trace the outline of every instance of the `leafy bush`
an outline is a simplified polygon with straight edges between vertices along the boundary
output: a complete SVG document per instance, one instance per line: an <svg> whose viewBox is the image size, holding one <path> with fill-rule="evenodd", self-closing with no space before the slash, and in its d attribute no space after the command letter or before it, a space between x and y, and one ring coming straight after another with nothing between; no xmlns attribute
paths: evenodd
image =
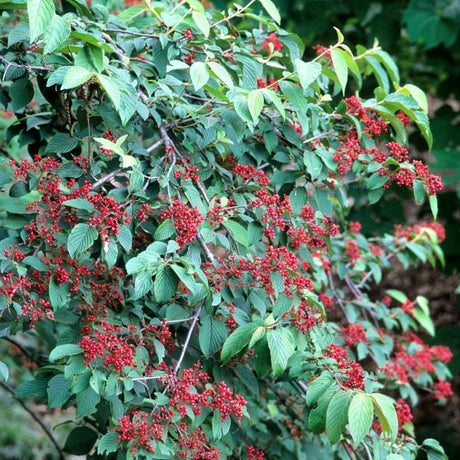
<svg viewBox="0 0 460 460"><path fill-rule="evenodd" d="M336 45L321 48L313 61L304 63L302 41L277 26L279 14L271 0L261 0L265 16L250 9L254 1L222 13L207 10L197 1L144 3L115 12L109 3L62 2L63 12L50 0L28 0L26 16L19 2L7 2L1 28L8 37L0 57L4 83L0 94L4 110L1 180L1 331L11 341L33 338L46 357L24 348L36 358L34 378L23 382L14 391L16 398L46 402L49 408L75 408L74 427L62 450L95 459L156 458L344 458L414 458L421 448L431 458L445 458L442 447L433 439L416 442L410 407L418 402L417 390L430 391L442 402L451 394L447 364L452 355L446 347L426 345L415 331L434 334L427 298L390 289L385 298L376 298L372 291L385 270L443 258L439 245L445 233L435 221L410 227L398 226L390 233L363 235L360 224L347 218L355 203L351 186L367 189L367 206L376 204L384 194L410 189L416 202L428 200L436 220L436 195L443 183L421 162L408 157L406 125L413 124L432 146L425 95L416 85L401 84L394 60L377 45L350 50L338 29ZM372 99L360 99L359 90L369 73L379 82ZM5 364L0 369L5 380L9 374Z"/></svg>

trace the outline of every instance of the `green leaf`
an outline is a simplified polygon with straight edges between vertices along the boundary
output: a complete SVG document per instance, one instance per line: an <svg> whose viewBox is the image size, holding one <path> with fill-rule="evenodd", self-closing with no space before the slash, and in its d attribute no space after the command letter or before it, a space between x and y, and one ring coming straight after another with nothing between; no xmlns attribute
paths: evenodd
<svg viewBox="0 0 460 460"><path fill-rule="evenodd" d="M421 310L417 309L413 310L413 314L418 323L432 336L435 336L435 331L434 324L432 320L428 314Z"/></svg>
<svg viewBox="0 0 460 460"><path fill-rule="evenodd" d="M95 413L97 409L96 406L99 402L101 398L91 387L86 387L86 389L77 394L77 408L76 415L79 419Z"/></svg>
<svg viewBox="0 0 460 460"><path fill-rule="evenodd" d="M58 133L52 137L46 148L46 153L67 153L75 149L78 145L78 139L71 136L67 133Z"/></svg>
<svg viewBox="0 0 460 460"><path fill-rule="evenodd" d="M69 301L70 295L70 290L69 292L70 287L69 283L59 283L55 280L55 276L53 274L50 279L49 286L49 297L51 305L54 309L58 309L62 307Z"/></svg>
<svg viewBox="0 0 460 460"><path fill-rule="evenodd" d="M393 400L387 396L379 393L372 394L372 396L374 403L374 408L377 415L382 426L382 431L389 433L393 442L394 442L397 436L398 432L398 420Z"/></svg>
<svg viewBox="0 0 460 460"><path fill-rule="evenodd" d="M245 247L249 246L248 234L247 229L237 222L232 220L227 220L225 223L225 227L227 227L231 232L233 237L237 242Z"/></svg>
<svg viewBox="0 0 460 460"><path fill-rule="evenodd" d="M280 24L281 20L280 14L277 8L274 3L270 0L260 0L260 2L264 8L273 20L278 24Z"/></svg>
<svg viewBox="0 0 460 460"><path fill-rule="evenodd" d="M134 299L136 300L141 298L149 292L150 292L153 287L152 277L152 273L149 271L143 271L138 273L135 279L134 294Z"/></svg>
<svg viewBox="0 0 460 460"><path fill-rule="evenodd" d="M45 31L52 21L55 13L55 8L53 0L27 0L27 8L29 20L30 36L30 43L32 43Z"/></svg>
<svg viewBox="0 0 460 460"><path fill-rule="evenodd" d="M435 195L429 195L429 201L431 212L432 212L433 218L436 222L437 219L438 213L438 203L437 196Z"/></svg>
<svg viewBox="0 0 460 460"><path fill-rule="evenodd" d="M346 57L344 51L340 49L332 49L331 54L332 62L343 93L345 92L346 85L348 80L348 69Z"/></svg>
<svg viewBox="0 0 460 460"><path fill-rule="evenodd" d="M70 356L77 355L83 353L83 349L79 346L75 344L62 344L64 345L59 345L54 348L51 352L49 356L49 363L53 363L57 361L62 358Z"/></svg>
<svg viewBox="0 0 460 460"><path fill-rule="evenodd" d="M118 439L118 435L114 430L105 434L100 440L97 447L97 453L102 455L117 451Z"/></svg>
<svg viewBox="0 0 460 460"><path fill-rule="evenodd" d="M309 428L313 433L318 434L324 432L326 425L327 412L328 406L334 393L334 389L329 388L324 395L322 395L317 404L310 412L308 422Z"/></svg>
<svg viewBox="0 0 460 460"><path fill-rule="evenodd" d="M406 295L402 292L397 290L391 289L389 290L387 290L386 293L388 295L396 300L401 303L405 303L407 300L408 299Z"/></svg>
<svg viewBox="0 0 460 460"><path fill-rule="evenodd" d="M210 29L210 25L206 17L205 13L196 10L192 12L192 16L193 20L198 28L203 34L206 38L209 36Z"/></svg>
<svg viewBox="0 0 460 460"><path fill-rule="evenodd" d="M257 122L259 116L262 111L264 104L264 100L262 90L257 89L250 92L248 96L248 105L249 111L254 122Z"/></svg>
<svg viewBox="0 0 460 460"><path fill-rule="evenodd" d="M43 38L45 45L44 50L44 54L50 54L64 44L68 38L70 34L71 30L70 23L65 19L55 14L50 26L45 30L43 34Z"/></svg>
<svg viewBox="0 0 460 460"><path fill-rule="evenodd" d="M373 418L373 399L371 395L361 393L357 393L353 398L349 407L348 414L350 433L353 439L355 446L358 446L370 430Z"/></svg>
<svg viewBox="0 0 460 460"><path fill-rule="evenodd" d="M62 90L71 89L79 86L85 83L92 77L93 73L82 67L72 66L67 71L64 78L61 88Z"/></svg>
<svg viewBox="0 0 460 460"><path fill-rule="evenodd" d="M11 85L9 89L9 95L12 100L12 107L14 111L18 111L24 107L33 99L34 93L33 85L28 78L21 78L14 81Z"/></svg>
<svg viewBox="0 0 460 460"><path fill-rule="evenodd" d="M190 74L195 90L199 90L208 82L209 78L209 74L208 65L204 62L194 62L190 68Z"/></svg>
<svg viewBox="0 0 460 460"><path fill-rule="evenodd" d="M306 167L307 171L310 175L312 180L317 180L320 175L323 168L323 164L321 160L315 152L311 151L307 151L304 155L304 163Z"/></svg>
<svg viewBox="0 0 460 460"><path fill-rule="evenodd" d="M306 397L306 401L309 406L314 405L318 400L334 382L332 376L328 373L324 373L317 378L311 383L309 384Z"/></svg>
<svg viewBox="0 0 460 460"><path fill-rule="evenodd" d="M340 391L335 393L328 406L326 416L326 429L328 438L331 444L335 444L339 439L348 421L348 409L351 399L352 393L348 391Z"/></svg>
<svg viewBox="0 0 460 460"><path fill-rule="evenodd" d="M66 381L66 380L63 374L52 377L48 384L47 392L48 398L48 408L55 408L63 405L67 401L69 397L70 383Z"/></svg>
<svg viewBox="0 0 460 460"><path fill-rule="evenodd" d="M255 321L239 327L227 338L222 349L221 355L221 359L224 363L228 361L231 357L240 352L249 342L251 338L252 333L260 326L262 327L263 321Z"/></svg>
<svg viewBox="0 0 460 460"><path fill-rule="evenodd" d="M85 251L92 246L94 242L98 237L98 233L96 229L84 223L80 223L74 227L69 235L67 242L67 246L69 254L74 260L75 256Z"/></svg>
<svg viewBox="0 0 460 460"><path fill-rule="evenodd" d="M267 96L273 103L284 121L286 117L286 115L285 110L283 104L283 103L276 93L276 92L270 89L263 89L263 94Z"/></svg>
<svg viewBox="0 0 460 460"><path fill-rule="evenodd" d="M420 88L415 85L411 84L406 84L400 89L403 90L407 90L408 94L414 98L416 100L423 112L428 113L428 104L426 95Z"/></svg>
<svg viewBox="0 0 460 460"><path fill-rule="evenodd" d="M120 244L125 250L128 254L131 250L132 244L132 234L128 227L126 225L122 225L119 227L119 231L117 235L117 240Z"/></svg>
<svg viewBox="0 0 460 460"><path fill-rule="evenodd" d="M283 373L287 366L288 361L294 352L295 348L295 340L290 330L282 327L268 330L267 335L267 339L270 352L271 361L274 377L278 376Z"/></svg>
<svg viewBox="0 0 460 460"><path fill-rule="evenodd" d="M6 381L8 380L9 375L9 371L7 366L4 362L0 361L0 378L1 378Z"/></svg>
<svg viewBox="0 0 460 460"><path fill-rule="evenodd" d="M218 351L221 347L224 342L227 335L227 331L225 325L218 320L207 315L202 321L199 333L199 340L200 348L207 359L210 355Z"/></svg>
<svg viewBox="0 0 460 460"><path fill-rule="evenodd" d="M155 297L158 303L167 303L175 293L177 289L178 283L178 279L174 272L168 267L161 267L158 272L155 278L154 285L154 291Z"/></svg>
<svg viewBox="0 0 460 460"><path fill-rule="evenodd" d="M300 59L296 59L294 63L296 70L298 74L301 85L304 89L308 89L313 82L315 82L318 77L322 71L322 67L320 63L314 62L304 62Z"/></svg>
<svg viewBox="0 0 460 460"><path fill-rule="evenodd" d="M81 426L73 429L69 434L66 440L63 450L64 452L75 455L85 455L89 453L96 442L98 438L97 432L90 428L85 426Z"/></svg>
<svg viewBox="0 0 460 460"><path fill-rule="evenodd" d="M233 81L231 76L224 66L214 61L212 61L208 63L208 64L210 68L214 73L228 88L233 89L234 86Z"/></svg>
<svg viewBox="0 0 460 460"><path fill-rule="evenodd" d="M85 210L89 212L94 212L94 207L87 199L81 198L77 198L73 199L67 200L62 203L65 206L73 207L73 208Z"/></svg>
<svg viewBox="0 0 460 460"><path fill-rule="evenodd" d="M197 282L192 274L187 271L184 267L174 264L170 266L174 271L178 277L181 282L190 290L192 294L198 294L201 285Z"/></svg>

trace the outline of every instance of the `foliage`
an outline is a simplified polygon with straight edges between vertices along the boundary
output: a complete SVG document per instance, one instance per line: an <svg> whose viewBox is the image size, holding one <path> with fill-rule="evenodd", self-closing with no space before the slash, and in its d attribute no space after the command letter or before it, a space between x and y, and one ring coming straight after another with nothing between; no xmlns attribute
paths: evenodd
<svg viewBox="0 0 460 460"><path fill-rule="evenodd" d="M426 345L415 332L434 334L427 298L390 289L383 300L372 295L372 288L396 260L405 267L444 258L439 246L445 234L436 222L394 229L366 239L359 223L348 219L354 205L352 186L367 191L362 206L373 207L388 190L408 189L416 202L428 201L435 219L441 182L421 161L408 158L406 126L411 123L432 144L425 96L417 86L402 83L392 57L377 45L350 50L338 28L336 44L318 48L317 58L303 62L304 48L298 37L279 28L279 14L272 0L260 1L265 13L250 9L254 1L221 13L205 9L198 1L135 4L115 14L110 3L63 2L62 11L50 0L27 0L28 16L18 9L26 5L11 1L1 19L6 37L1 54L3 81L0 100L10 121L5 125L1 171L1 332L11 340L32 337L48 354L37 362L33 378L16 387L16 398L46 402L49 408L75 408L74 428L62 449L89 458L297 458L360 458L368 452L374 458L414 458L420 448L431 458L446 458L435 439L416 442L410 407L418 402L417 390L430 391L443 403L450 394L449 349ZM377 82L372 98L360 98L360 90L372 74ZM8 378L6 365L1 367L2 378Z"/></svg>

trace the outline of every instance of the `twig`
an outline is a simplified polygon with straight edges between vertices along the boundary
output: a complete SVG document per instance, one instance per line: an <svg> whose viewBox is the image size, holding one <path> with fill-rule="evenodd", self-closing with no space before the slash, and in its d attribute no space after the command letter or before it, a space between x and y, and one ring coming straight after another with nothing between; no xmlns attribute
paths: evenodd
<svg viewBox="0 0 460 460"><path fill-rule="evenodd" d="M202 237L198 232L196 236L196 237L205 255L209 262L213 263L215 259L214 256L210 250L205 243Z"/></svg>
<svg viewBox="0 0 460 460"><path fill-rule="evenodd" d="M185 356L186 351L190 342L191 338L192 335L200 314L202 310L202 306L200 306L197 310L193 317L193 320L188 332L184 343L182 347L181 353L174 369L174 373L176 376L181 366L183 360Z"/></svg>
<svg viewBox="0 0 460 460"><path fill-rule="evenodd" d="M151 153L159 147L164 144L164 139L162 138L156 142L146 149L147 152L150 153Z"/></svg>
<svg viewBox="0 0 460 460"><path fill-rule="evenodd" d="M25 355L30 361L34 361L30 352L25 349L22 345L9 337L5 336L0 338L10 343L14 346L18 348L24 356Z"/></svg>
<svg viewBox="0 0 460 460"><path fill-rule="evenodd" d="M372 274L372 271L369 271L360 282L356 287L359 289L361 289ZM384 259L386 261L390 260L393 256L394 255L393 253L389 253Z"/></svg>
<svg viewBox="0 0 460 460"><path fill-rule="evenodd" d="M326 132L312 137L303 141L303 143L308 143L318 139L321 139L333 134L337 134L337 132L333 130Z"/></svg>
<svg viewBox="0 0 460 460"><path fill-rule="evenodd" d="M15 398L16 400L31 416L40 426L46 434L57 450L59 455L59 460L65 460L64 454L55 438L48 428L43 422L21 399ZM0 386L13 396L15 396L15 391L8 385L0 380Z"/></svg>
<svg viewBox="0 0 460 460"><path fill-rule="evenodd" d="M332 274L330 271L328 274L328 278L330 283L331 289L333 293L335 298L337 299L342 310L347 320L348 321L349 321L349 317L344 304L342 300L336 291L333 279Z"/></svg>
<svg viewBox="0 0 460 460"><path fill-rule="evenodd" d="M30 71L31 70L45 71L50 72L56 70L52 67L46 66L37 66L25 64L18 64L7 60L7 59L0 55L0 60L9 67L10 66L12 67L23 68Z"/></svg>
<svg viewBox="0 0 460 460"><path fill-rule="evenodd" d="M103 184L108 181L109 181L121 172L122 172L123 168L119 168L102 177L93 184L92 183L91 190L94 190L98 188Z"/></svg>
<svg viewBox="0 0 460 460"><path fill-rule="evenodd" d="M119 29L115 29L107 28L109 29L105 29L104 28L105 32L110 32L125 35L131 35L140 37L155 38L159 38L159 35L155 34L145 33L136 32L125 30Z"/></svg>

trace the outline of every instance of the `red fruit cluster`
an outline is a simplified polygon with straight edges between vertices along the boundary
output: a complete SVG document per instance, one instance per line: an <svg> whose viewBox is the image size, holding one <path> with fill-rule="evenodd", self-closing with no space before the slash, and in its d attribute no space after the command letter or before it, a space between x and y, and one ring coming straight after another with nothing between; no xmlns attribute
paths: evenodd
<svg viewBox="0 0 460 460"><path fill-rule="evenodd" d="M279 85L273 77L269 77L267 81L259 77L259 78L256 79L257 87L260 88L265 88L268 86L270 86L275 92L278 91L279 87Z"/></svg>
<svg viewBox="0 0 460 460"><path fill-rule="evenodd" d="M276 33L271 33L266 37L262 43L262 47L266 50L267 53L271 54L272 50L272 46L275 52L279 52L283 48L283 44L279 41L277 36Z"/></svg>
<svg viewBox="0 0 460 460"><path fill-rule="evenodd" d="M180 178L184 181L191 179L196 182L200 180L199 174L199 168L195 165L190 165L190 159L186 158L182 158L178 163L182 165L182 168L176 170L174 173L175 180Z"/></svg>
<svg viewBox="0 0 460 460"><path fill-rule="evenodd" d="M235 204L233 200L229 199L227 201L227 205L225 206L221 205L222 200L218 197L215 201L215 205L208 211L206 218L211 226L217 225L223 222L232 212L232 208Z"/></svg>
<svg viewBox="0 0 460 460"><path fill-rule="evenodd" d="M82 331L83 337L80 342L80 346L84 351L85 365L91 366L92 362L97 359L101 359L105 367L112 366L118 372L122 372L125 366L135 367L134 355L135 349L133 344L127 342L126 338L123 337L123 331L121 327L117 327L105 321L100 321L100 327L93 325L93 327L86 325L82 327Z"/></svg>
<svg viewBox="0 0 460 460"><path fill-rule="evenodd" d="M435 395L436 399L441 400L453 395L452 387L450 382L447 382L443 379L438 379L440 380L436 383L435 383L433 387L435 391Z"/></svg>
<svg viewBox="0 0 460 460"><path fill-rule="evenodd" d="M252 288L260 288L265 290L269 295L273 295L275 292L271 275L277 273L281 278L284 288L284 293L289 296L294 292L300 293L304 289L313 290L313 284L310 279L300 274L298 265L297 256L285 247L281 247L275 248L270 246L266 248L265 257L253 256L253 260L251 260L233 255L226 259L218 259L220 266L214 266L210 264L205 264L205 271L215 292L219 292L225 284L229 288L242 287L246 285Z"/></svg>
<svg viewBox="0 0 460 460"><path fill-rule="evenodd" d="M248 449L247 460L262 460L264 459L264 455L263 451L252 446L248 446Z"/></svg>
<svg viewBox="0 0 460 460"><path fill-rule="evenodd" d="M358 344L362 342L367 342L368 339L364 329L361 325L354 323L349 323L346 327L342 327L341 330L347 346L353 346Z"/></svg>
<svg viewBox="0 0 460 460"><path fill-rule="evenodd" d="M161 219L172 219L177 235L176 241L181 249L188 243L194 241L198 232L198 227L204 219L196 206L192 208L183 204L178 200L173 200L171 208L163 212L160 216Z"/></svg>
<svg viewBox="0 0 460 460"><path fill-rule="evenodd" d="M343 377L342 386L353 389L362 389L364 386L364 372L359 363L350 360L347 349L341 347L332 343L323 355L325 357L336 359L337 366L340 371L339 375Z"/></svg>
<svg viewBox="0 0 460 460"><path fill-rule="evenodd" d="M271 183L265 173L261 170L257 170L254 166L250 165L245 165L237 163L232 170L232 172L242 178L244 183L255 180L259 185L263 186L267 186Z"/></svg>
<svg viewBox="0 0 460 460"><path fill-rule="evenodd" d="M361 258L361 253L359 248L357 244L353 241L347 241L346 244L345 250L348 257L351 263L354 264Z"/></svg>
<svg viewBox="0 0 460 460"><path fill-rule="evenodd" d="M395 343L395 352L391 362L387 363L382 369L387 376L391 379L398 380L403 384L407 384L410 379L417 379L422 372L436 374L435 362L439 362L448 363L452 357L452 353L447 347L439 346L428 347L415 333L407 333L393 338L400 341Z"/></svg>
<svg viewBox="0 0 460 460"><path fill-rule="evenodd" d="M290 310L282 315L283 319L289 318L297 329L303 333L305 333L311 328L315 326L322 321L321 315L316 308L313 310L307 301L301 301L297 308L293 306Z"/></svg>
<svg viewBox="0 0 460 460"><path fill-rule="evenodd" d="M116 136L114 136L113 132L109 129L104 132L103 137L104 138L114 143L116 143L117 139ZM111 150L106 148L101 145L101 146L98 147L100 151L106 155L111 155L112 151Z"/></svg>
<svg viewBox="0 0 460 460"><path fill-rule="evenodd" d="M413 416L410 407L404 400L400 398L395 404L395 408L398 420L398 426L400 431L403 427L405 423L410 423L413 418Z"/></svg>
<svg viewBox="0 0 460 460"><path fill-rule="evenodd" d="M428 233L433 231L436 235L438 239L438 243L442 243L445 239L446 235L445 230L442 224L438 222L434 223L428 223L424 222L420 224L416 224L412 226L404 227L400 225L395 225L395 243L398 244L400 239L405 239L411 241L415 239L426 239L431 240L431 235L432 234Z"/></svg>
<svg viewBox="0 0 460 460"><path fill-rule="evenodd" d="M368 134L370 137L374 135L378 135L383 132L387 131L387 123L383 120L380 117L376 112L371 109L365 109L359 100L356 96L351 96L351 97L343 99L347 105L347 112L355 116L364 123L365 127L363 132Z"/></svg>

